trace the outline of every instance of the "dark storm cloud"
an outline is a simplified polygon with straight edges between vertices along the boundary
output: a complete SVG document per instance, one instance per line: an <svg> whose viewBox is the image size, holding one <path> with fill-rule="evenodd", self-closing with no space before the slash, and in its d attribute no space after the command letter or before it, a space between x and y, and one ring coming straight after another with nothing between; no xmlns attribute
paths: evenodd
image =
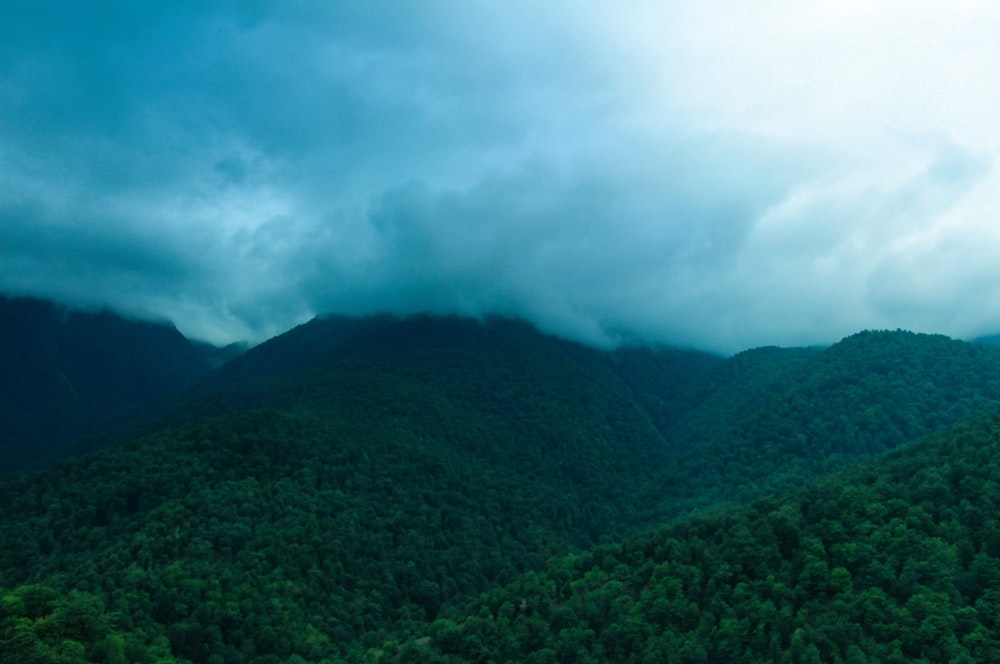
<svg viewBox="0 0 1000 664"><path fill-rule="evenodd" d="M732 350L754 344L826 342L862 327L915 326L962 335L1000 326L1000 305L973 287L993 278L999 244L988 231L997 211L997 88L989 64L996 52L993 10L912 11L900 22L901 5L845 5L819 13L788 3L742 12L726 2L614 5L436 2L395 4L298 2L67 3L5 2L0 22L0 289L171 317L185 333L220 341L266 337L319 312L423 311L521 314L551 330L603 345L632 337Z"/></svg>
<svg viewBox="0 0 1000 664"><path fill-rule="evenodd" d="M781 177L759 178L764 155L737 152L715 155L706 147L698 158L668 155L656 164L633 162L639 153L588 155L575 163L570 173L537 161L514 172L491 176L467 191L438 191L418 181L386 192L369 206L366 251L355 260L336 256L336 242L314 244L309 251L327 252L328 261L314 254L303 262L316 265L338 264L341 270L334 281L324 269L302 284L318 310L369 311L374 307L402 311L456 311L474 315L486 312L526 314L553 330L605 344L620 336L661 338L686 329L687 323L650 310L651 303L680 302L706 289L700 281L707 272L729 270L752 227L752 221L787 184Z"/></svg>

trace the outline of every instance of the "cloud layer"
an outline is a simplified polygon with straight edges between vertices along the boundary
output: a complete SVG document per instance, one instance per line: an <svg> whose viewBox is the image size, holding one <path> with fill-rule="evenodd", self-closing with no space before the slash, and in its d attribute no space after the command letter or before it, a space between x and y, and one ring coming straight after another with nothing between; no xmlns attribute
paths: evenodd
<svg viewBox="0 0 1000 664"><path fill-rule="evenodd" d="M12 1L0 10L0 290L171 318L185 334L217 341L265 338L320 312L420 311L519 314L554 332L602 345L635 338L731 351L755 345L823 343L865 327L902 327L966 336L1000 330L1000 233L994 231L1000 210L1000 76L1000 11L989 2L848 2L817 10L789 0L762 3L708 2L545 3L512 2L331 3L185 2L159 3Z"/></svg>

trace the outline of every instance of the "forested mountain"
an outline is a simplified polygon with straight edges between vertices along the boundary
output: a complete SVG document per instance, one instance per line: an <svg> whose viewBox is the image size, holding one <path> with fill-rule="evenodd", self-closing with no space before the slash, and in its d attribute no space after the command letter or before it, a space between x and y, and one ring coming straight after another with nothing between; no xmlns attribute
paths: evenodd
<svg viewBox="0 0 1000 664"><path fill-rule="evenodd" d="M484 325L468 319L419 317L402 320L381 316L359 319L336 317L317 319L254 349L214 374L201 387L202 400L184 407L184 417L209 407L223 413L253 404L274 406L278 395L301 401L305 394L331 394L354 375L389 374L410 381L414 390L437 394L469 411L466 421L477 421L500 405L519 427L526 416L547 420L545 414L528 414L546 403L567 402L571 408L593 398L579 395L572 386L590 383L592 392L615 395L622 414L608 417L609 426L623 435L625 426L638 430L630 439L646 441L627 454L641 454L643 470L647 459L660 459L658 474L651 480L642 475L644 523L657 523L724 500L737 502L783 487L792 487L854 461L974 416L1000 409L1000 351L939 336L898 331L863 331L827 348L757 348L727 359L690 349L631 347L607 353L543 335L525 323L496 317ZM512 447L501 439L490 458L497 463L509 462ZM523 374L521 385L507 376L545 369L545 378ZM663 444L644 427L647 420L657 429ZM510 411L513 402L521 402L523 412ZM274 389L275 380L294 387Z"/></svg>
<svg viewBox="0 0 1000 664"><path fill-rule="evenodd" d="M788 497L762 499L744 507L714 512L612 545L552 561L542 573L530 573L510 585L480 597L460 616L442 617L399 648L402 661L449 662L872 662L963 663L1000 661L1000 463L1000 415L900 448L877 461L819 482ZM392 643L385 655L398 654Z"/></svg>
<svg viewBox="0 0 1000 664"><path fill-rule="evenodd" d="M938 335L915 334L903 331L869 331L856 334L826 349L789 349L763 348L744 352L716 365L700 389L701 399L661 432L680 453L671 461L647 504L659 503L661 518L672 518L687 508L701 508L723 500L738 501L782 488L792 487L849 463L978 415L1000 409L1000 349L977 346Z"/></svg>
<svg viewBox="0 0 1000 664"><path fill-rule="evenodd" d="M291 361L280 350L287 337L251 350L203 384L163 431L0 484L0 539L13 545L0 552L0 573L8 585L44 583L65 594L74 588L96 598L119 617L113 627L135 653L154 653L158 636L168 639L174 655L193 661L282 661L296 653L314 661L341 653L351 644L378 645L392 632L436 615L441 605L466 598L542 565L549 556L619 538L636 529L635 486L653 477L662 462L663 439L606 363L588 364L595 356L576 346L545 336L520 322L418 318L346 322L365 334L344 334L345 320L317 320L293 332L292 339L314 338L313 354Z"/></svg>
<svg viewBox="0 0 1000 664"><path fill-rule="evenodd" d="M173 326L129 320L108 311L90 312L71 310L43 300L0 297L0 473L49 462L65 444L102 431L126 418L136 418L140 409L189 386L210 369L207 361Z"/></svg>
<svg viewBox="0 0 1000 664"><path fill-rule="evenodd" d="M319 318L246 353L210 376L174 414L171 421L188 422L194 417L211 417L264 408L300 412L367 430L377 427L387 436L405 434L426 441L427 445L474 457L519 478L537 476L574 484L607 500L632 495L632 485L650 478L663 463L668 446L623 379L617 376L600 352L542 334L524 322L497 318L484 323L469 319L418 316L404 319L382 316L363 319Z"/></svg>
<svg viewBox="0 0 1000 664"><path fill-rule="evenodd" d="M0 602L0 661L258 662L275 664L389 658L396 654L389 640L404 641L408 658L467 656L479 625L466 614L493 621L474 600L478 593L506 586L552 557L604 547L675 520L671 536L685 552L751 545L753 539L729 539L726 521L804 499L773 499L749 509L679 521L687 513L803 485L822 474L963 419L1000 409L1000 353L940 337L899 332L864 332L826 349L755 349L728 359L676 348L632 348L608 353L560 340L513 319L322 317L259 346L204 377L174 409L148 423L143 436L0 484L0 583L11 591ZM505 661L501 653L532 649L516 642L483 642L476 660ZM619 661L596 628L583 651L598 660ZM661 612L645 619L651 626L674 615ZM558 657L561 627L551 626L552 639ZM815 641L824 662L834 651Z"/></svg>

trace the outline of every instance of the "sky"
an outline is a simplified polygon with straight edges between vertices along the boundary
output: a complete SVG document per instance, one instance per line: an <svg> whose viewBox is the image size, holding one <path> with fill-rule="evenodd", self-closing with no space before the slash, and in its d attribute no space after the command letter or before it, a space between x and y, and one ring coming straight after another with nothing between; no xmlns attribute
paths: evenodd
<svg viewBox="0 0 1000 664"><path fill-rule="evenodd" d="M175 2L7 0L0 4L0 291L172 321L185 335L218 343L263 340L319 314L417 313L522 316L547 331L601 346L638 341L690 346L727 353L762 345L826 344L862 329L902 328L966 338L1000 331L1000 5L990 0L804 2L800 0L548 1L423 0L416 2L179 0Z"/></svg>

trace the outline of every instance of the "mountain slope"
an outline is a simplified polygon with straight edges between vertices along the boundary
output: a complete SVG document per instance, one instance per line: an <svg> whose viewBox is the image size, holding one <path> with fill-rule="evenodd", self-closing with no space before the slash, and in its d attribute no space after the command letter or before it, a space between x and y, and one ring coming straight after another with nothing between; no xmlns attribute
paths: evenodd
<svg viewBox="0 0 1000 664"><path fill-rule="evenodd" d="M258 370L251 365L260 358L271 368L274 345L252 350L206 381L171 426L134 441L0 484L0 538L13 545L0 552L0 574L8 585L44 584L65 595L72 589L98 598L117 618L111 630L144 654L155 651L157 637L165 637L178 660L240 662L266 656L281 661L295 654L314 661L338 655L351 643L373 645L416 621L434 618L441 607L540 567L548 557L616 538L635 530L634 486L653 476L665 443L604 362L589 364L590 353L516 322L418 318L361 325L366 334L343 339L334 321L314 321L293 334L336 347L324 360L287 361L282 353L279 371Z"/></svg>
<svg viewBox="0 0 1000 664"><path fill-rule="evenodd" d="M524 322L498 318L483 322L457 318L415 317L404 319L377 317L367 319L319 318L246 353L209 377L177 414L181 420L251 408L307 408L349 421L371 417L477 457L515 474L538 474L572 481L607 497L626 494L664 462L667 445L629 387L611 368L604 353L540 333Z"/></svg>
<svg viewBox="0 0 1000 664"><path fill-rule="evenodd" d="M482 596L461 617L441 618L426 630L430 638L416 638L401 647L405 657L430 662L610 662L633 661L692 662L986 662L1000 659L1000 527L994 517L1000 504L1000 415L901 449L863 467L820 482L789 498L762 500L744 508L715 513L584 554L552 561L544 573L527 575L514 584Z"/></svg>
<svg viewBox="0 0 1000 664"><path fill-rule="evenodd" d="M210 367L190 343L172 326L128 320L109 312L92 313L68 310L50 302L20 298L11 299L0 296L0 472L39 465L51 460L65 444L103 430L126 415L182 390L208 371Z"/></svg>
<svg viewBox="0 0 1000 664"><path fill-rule="evenodd" d="M686 415L660 430L673 449L672 459L647 502L656 503L662 520L725 500L737 502L775 490L794 487L852 462L973 417L1000 410L1000 349L981 347L941 336L895 331L857 333L826 349L754 349L720 362L702 378L699 401L686 409Z"/></svg>
<svg viewBox="0 0 1000 664"><path fill-rule="evenodd" d="M828 349L758 349L727 359L672 349L625 349L610 354L547 336L524 323L505 319L320 318L253 349L205 377L180 406L132 441L0 484L0 584L14 589L0 607L0 639L18 639L26 654L81 647L91 661L114 661L120 651L127 661L264 662L334 661L353 653L359 657L400 634L441 636L426 625L442 615L457 620L478 594L542 567L549 557L612 542L694 510L802 484L824 472L995 403L998 354L942 338L902 333L864 333ZM866 427L874 404L917 424L886 429ZM690 545L692 551L719 545L714 535Z"/></svg>

